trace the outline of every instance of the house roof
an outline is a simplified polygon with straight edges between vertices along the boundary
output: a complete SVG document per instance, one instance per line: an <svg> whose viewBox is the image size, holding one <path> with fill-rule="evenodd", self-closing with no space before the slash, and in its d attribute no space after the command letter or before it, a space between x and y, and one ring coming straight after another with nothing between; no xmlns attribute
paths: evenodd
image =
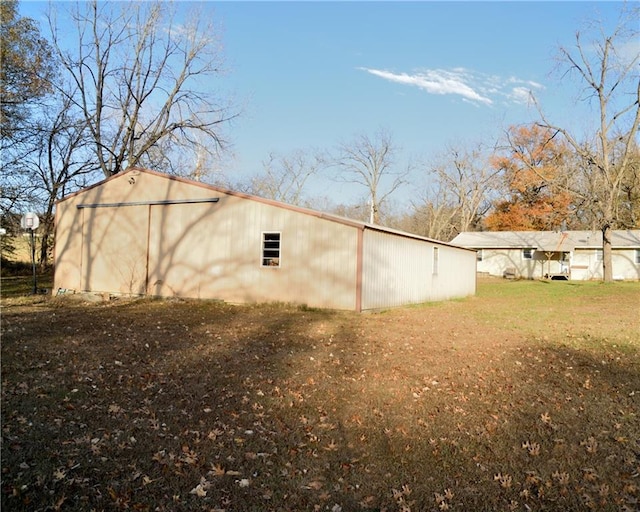
<svg viewBox="0 0 640 512"><path fill-rule="evenodd" d="M465 247L477 249L486 248L530 248L547 252L567 252L575 249L590 248L602 248L602 231L575 230L573 231L516 231L484 232L463 232L456 236L451 243ZM619 248L640 248L640 230L612 230L612 247Z"/></svg>

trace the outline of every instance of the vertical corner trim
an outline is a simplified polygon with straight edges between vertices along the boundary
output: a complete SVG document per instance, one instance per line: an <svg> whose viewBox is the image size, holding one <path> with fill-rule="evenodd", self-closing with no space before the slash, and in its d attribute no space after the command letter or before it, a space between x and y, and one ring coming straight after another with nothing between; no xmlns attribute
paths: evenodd
<svg viewBox="0 0 640 512"><path fill-rule="evenodd" d="M150 244L151 224L152 206L153 205L149 204L148 209L146 240L146 247L145 280L145 295L149 297L149 272L150 250Z"/></svg>
<svg viewBox="0 0 640 512"><path fill-rule="evenodd" d="M363 226L357 228L357 243L356 266L356 286L355 309L358 313L362 312L362 285L363 263L363 236L365 227Z"/></svg>

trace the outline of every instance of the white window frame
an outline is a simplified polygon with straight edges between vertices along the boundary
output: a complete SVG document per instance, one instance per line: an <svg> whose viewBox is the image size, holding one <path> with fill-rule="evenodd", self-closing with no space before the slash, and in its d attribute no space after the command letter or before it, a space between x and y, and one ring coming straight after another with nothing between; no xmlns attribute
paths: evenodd
<svg viewBox="0 0 640 512"><path fill-rule="evenodd" d="M522 259L525 260L533 260L534 250L533 248L523 248L522 251Z"/></svg>
<svg viewBox="0 0 640 512"><path fill-rule="evenodd" d="M636 265L640 265L640 249L636 248L638 249L635 249L635 263Z"/></svg>
<svg viewBox="0 0 640 512"><path fill-rule="evenodd" d="M595 260L598 261L603 261L603 249L600 248L596 248L595 251Z"/></svg>
<svg viewBox="0 0 640 512"><path fill-rule="evenodd" d="M282 259L281 255L282 251L282 235L280 231L263 231L261 235L261 250L260 257L261 267L266 268L280 268L282 265ZM266 242L273 242L276 240L267 240L267 236L271 235L277 235L277 248L266 247ZM271 254L266 254L268 250ZM277 251L277 255L273 254Z"/></svg>

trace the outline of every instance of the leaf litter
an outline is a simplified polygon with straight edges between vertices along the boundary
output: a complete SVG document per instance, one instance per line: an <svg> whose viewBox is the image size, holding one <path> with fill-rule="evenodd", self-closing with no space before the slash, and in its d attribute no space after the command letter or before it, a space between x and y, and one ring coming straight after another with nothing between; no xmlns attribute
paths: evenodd
<svg viewBox="0 0 640 512"><path fill-rule="evenodd" d="M530 297L518 301L501 295L500 283L487 283L478 298L362 315L280 305L236 306L204 301L139 301L102 305L4 303L2 319L2 506L12 510L390 510L634 510L640 498L640 419L640 340L618 326L635 322L634 294L613 292L599 305L602 316L583 318L584 300L557 299L558 317L549 318L549 298L540 308L551 322L543 333L537 323L503 324L504 311L529 307L535 320L535 284L519 284ZM580 324L565 319L581 317Z"/></svg>

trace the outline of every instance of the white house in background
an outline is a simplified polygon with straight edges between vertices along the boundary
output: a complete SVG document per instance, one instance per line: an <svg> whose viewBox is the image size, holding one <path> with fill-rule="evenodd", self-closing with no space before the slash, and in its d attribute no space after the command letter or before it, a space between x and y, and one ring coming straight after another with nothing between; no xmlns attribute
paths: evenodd
<svg viewBox="0 0 640 512"><path fill-rule="evenodd" d="M603 278L602 253L602 231L566 231L562 232L546 231L542 232L528 231L523 232L509 231L499 232L464 232L455 237L451 243L472 249L477 251L477 272L498 276L511 276L532 279L545 278L579 280L598 280ZM614 280L640 280L640 230L613 230L612 235L612 265Z"/></svg>
<svg viewBox="0 0 640 512"><path fill-rule="evenodd" d="M55 289L120 294L219 299L232 302L291 302L316 307L361 311L474 295L476 285L476 256L474 251L439 241L224 189L143 169L131 169L62 199L56 207Z"/></svg>

